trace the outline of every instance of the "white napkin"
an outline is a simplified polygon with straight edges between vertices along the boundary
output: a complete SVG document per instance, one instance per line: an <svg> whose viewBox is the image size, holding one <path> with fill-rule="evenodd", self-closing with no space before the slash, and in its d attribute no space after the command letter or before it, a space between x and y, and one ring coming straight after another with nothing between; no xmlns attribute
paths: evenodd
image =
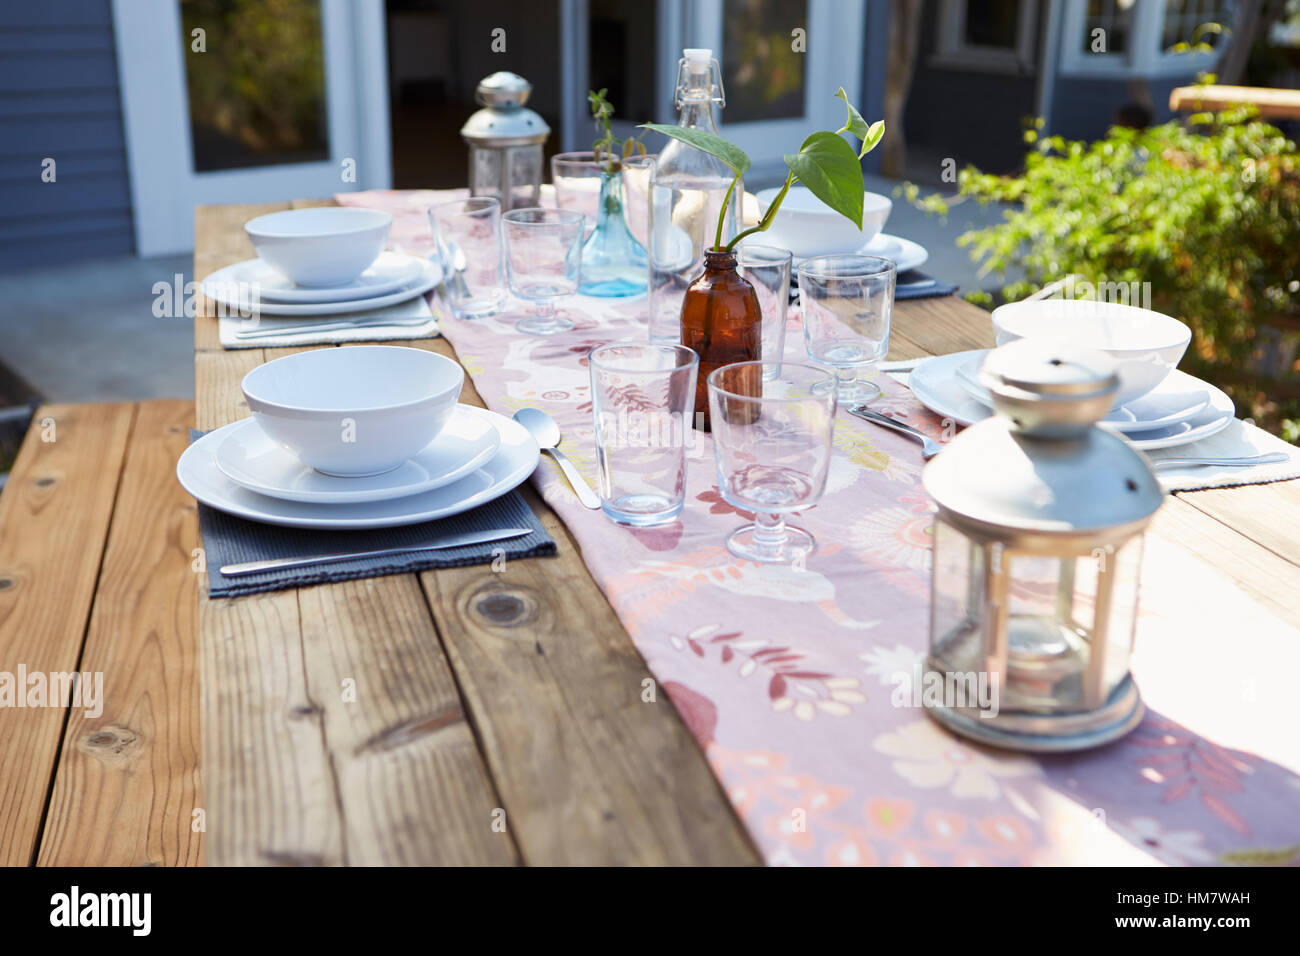
<svg viewBox="0 0 1300 956"><path fill-rule="evenodd" d="M261 317L255 327L259 330L308 327L299 332L243 338L235 337L236 330L253 328L251 320L237 316L222 316L219 320L219 338L224 349L268 348L357 341L381 341L426 338L438 334L437 320L423 296L417 296L407 301L376 310L352 312L331 316L315 316ZM326 326L345 321L374 321L378 319L407 319L426 318L426 322L417 325L396 327L379 325L329 331L317 331L309 326Z"/></svg>
<svg viewBox="0 0 1300 956"><path fill-rule="evenodd" d="M1247 457L1280 452L1288 455L1287 460L1266 464L1233 467L1211 466L1172 467L1156 469L1156 473L1166 491L1182 491L1272 482L1300 477L1300 447L1287 443L1252 424L1241 420L1234 420L1228 427L1216 434L1189 444L1146 452L1152 462L1173 458L1210 457Z"/></svg>
<svg viewBox="0 0 1300 956"><path fill-rule="evenodd" d="M1250 423L1237 419L1219 433L1189 444L1145 452L1152 462L1170 458L1226 457L1249 457L1279 452L1288 454L1287 460L1261 465L1228 467L1218 466L1187 466L1156 469L1156 474L1165 490L1171 492L1265 483L1300 478L1300 447L1285 442ZM881 362L878 367L904 386L908 385L910 368L918 359L893 362Z"/></svg>

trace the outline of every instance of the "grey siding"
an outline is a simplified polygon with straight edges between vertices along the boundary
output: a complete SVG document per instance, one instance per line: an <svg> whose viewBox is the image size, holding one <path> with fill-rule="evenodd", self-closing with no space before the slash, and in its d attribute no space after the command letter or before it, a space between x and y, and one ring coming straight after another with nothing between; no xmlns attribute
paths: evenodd
<svg viewBox="0 0 1300 956"><path fill-rule="evenodd" d="M1189 74L1130 82L1125 79L1058 76L1054 88L1051 132L1073 139L1091 140L1103 137L1115 120L1118 109L1129 103L1149 99L1154 124L1166 123L1172 116L1168 104L1170 94L1175 87L1192 84L1195 75Z"/></svg>
<svg viewBox="0 0 1300 956"><path fill-rule="evenodd" d="M56 3L7 3L0 5L0 271L133 250L130 193L109 0L60 0ZM56 182L42 182L42 162L46 157L56 160Z"/></svg>

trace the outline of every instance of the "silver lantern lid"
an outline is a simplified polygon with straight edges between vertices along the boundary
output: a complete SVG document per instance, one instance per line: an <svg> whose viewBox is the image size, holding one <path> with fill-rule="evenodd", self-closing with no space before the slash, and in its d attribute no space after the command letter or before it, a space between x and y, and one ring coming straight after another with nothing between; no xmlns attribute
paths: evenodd
<svg viewBox="0 0 1300 956"><path fill-rule="evenodd" d="M1058 535L1085 535L1128 525L1143 526L1160 506L1165 495L1145 457L1123 438L1095 425L1109 411L1120 383L1114 361L1101 352L1046 340L1022 339L990 352L979 376L992 393L995 415L968 428L927 465L923 473L923 487L950 518L986 533L1009 531Z"/></svg>
<svg viewBox="0 0 1300 956"><path fill-rule="evenodd" d="M543 143L551 130L539 114L524 106L533 87L526 79L512 72L502 71L493 74L481 80L476 90L476 101L484 107L473 114L461 128L461 135L469 144L493 147L519 146Z"/></svg>

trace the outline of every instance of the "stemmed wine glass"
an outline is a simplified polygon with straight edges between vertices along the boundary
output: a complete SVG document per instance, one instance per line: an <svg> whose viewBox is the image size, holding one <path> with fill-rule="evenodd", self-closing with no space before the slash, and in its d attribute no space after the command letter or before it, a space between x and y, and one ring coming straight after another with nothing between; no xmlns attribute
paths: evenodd
<svg viewBox="0 0 1300 956"><path fill-rule="evenodd" d="M824 368L789 362L744 362L720 367L707 380L719 487L724 500L738 508L755 512L755 522L736 529L727 537L727 548L737 557L756 562L794 562L815 550L815 540L807 530L785 525L785 514L817 504L824 492L830 463L837 394L834 375Z"/></svg>
<svg viewBox="0 0 1300 956"><path fill-rule="evenodd" d="M525 208L504 212L502 219L506 242L508 279L511 291L517 296L537 303L536 313L516 323L519 330L537 335L549 335L574 329L573 321L556 315L555 299L575 293L578 287L584 216L577 211L561 209Z"/></svg>
<svg viewBox="0 0 1300 956"><path fill-rule="evenodd" d="M882 394L876 383L859 381L858 368L874 366L888 353L897 270L893 260L872 256L849 254L808 258L797 268L807 353L813 361L837 369L840 404L865 404Z"/></svg>

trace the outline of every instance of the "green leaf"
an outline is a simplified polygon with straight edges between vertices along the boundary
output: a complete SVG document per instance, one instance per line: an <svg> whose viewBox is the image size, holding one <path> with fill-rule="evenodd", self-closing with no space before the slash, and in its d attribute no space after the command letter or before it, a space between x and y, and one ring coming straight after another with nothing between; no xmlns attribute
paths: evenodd
<svg viewBox="0 0 1300 956"><path fill-rule="evenodd" d="M834 95L845 103L848 111L848 118L844 127L860 140L865 141L869 134L869 125L849 100L843 87L840 87Z"/></svg>
<svg viewBox="0 0 1300 956"><path fill-rule="evenodd" d="M848 111L848 118L844 128L862 142L858 155L860 159L877 146L884 134L884 125L883 120L869 125L857 109L850 102L844 89L840 87L834 95L845 103Z"/></svg>
<svg viewBox="0 0 1300 956"><path fill-rule="evenodd" d="M648 129L686 143L721 160L736 174L740 175L749 169L751 162L747 154L741 149L719 135L702 130L671 125L651 124L641 124L641 128Z"/></svg>
<svg viewBox="0 0 1300 956"><path fill-rule="evenodd" d="M882 140L885 130L884 120L881 120L874 123L869 127L867 137L863 142L858 155L860 159L876 147Z"/></svg>
<svg viewBox="0 0 1300 956"><path fill-rule="evenodd" d="M808 136L797 154L788 154L784 157L787 165L817 198L861 228L862 224L865 187L857 156L851 146L837 134L825 131L820 131Z"/></svg>

